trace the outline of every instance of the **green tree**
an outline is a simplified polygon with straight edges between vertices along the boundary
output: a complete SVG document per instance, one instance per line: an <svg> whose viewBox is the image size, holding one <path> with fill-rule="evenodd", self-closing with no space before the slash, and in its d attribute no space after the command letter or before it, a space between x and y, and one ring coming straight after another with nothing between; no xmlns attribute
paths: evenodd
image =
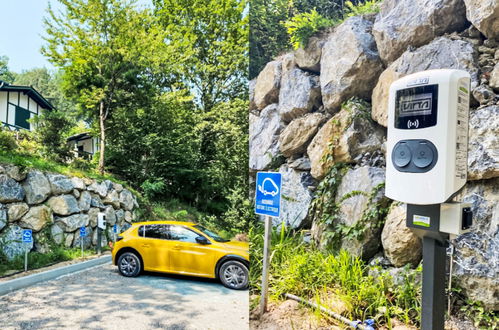
<svg viewBox="0 0 499 330"><path fill-rule="evenodd" d="M69 131L73 124L64 112L53 110L55 111L46 111L43 115L37 116L31 119L34 123L36 128L34 134L35 140L43 146L43 150L40 150L43 155L48 158L54 159L61 162L66 160L70 156L69 151L69 147L66 141Z"/></svg>
<svg viewBox="0 0 499 330"><path fill-rule="evenodd" d="M153 0L155 12L168 36L166 42L169 46L173 46L176 53L176 68L178 76L192 91L200 107L206 111L211 110L217 103L238 97L247 97L248 36L248 16L245 10L248 4L247 0Z"/></svg>
<svg viewBox="0 0 499 330"><path fill-rule="evenodd" d="M112 115L113 111L136 97L135 93L141 89L144 81L140 79L145 73L146 69L143 65L152 46L157 44L157 38L162 41L163 35L156 30L151 17L146 11L139 11L134 7L135 0L58 0L65 6L61 14L48 7L49 18L44 20L47 35L45 39L47 43L42 49L42 53L47 56L52 63L62 69L62 84L65 95L74 101L87 118L98 121L100 133L100 147L99 172L104 173L106 147L106 122Z"/></svg>
<svg viewBox="0 0 499 330"><path fill-rule="evenodd" d="M4 56L0 56L0 80L4 81L8 83L12 83L13 82L15 78L15 74L10 71L8 67L8 61L9 61L8 57Z"/></svg>

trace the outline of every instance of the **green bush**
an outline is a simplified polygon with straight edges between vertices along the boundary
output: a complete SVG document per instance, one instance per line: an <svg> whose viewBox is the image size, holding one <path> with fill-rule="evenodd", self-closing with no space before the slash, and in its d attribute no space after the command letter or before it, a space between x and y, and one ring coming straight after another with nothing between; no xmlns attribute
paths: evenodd
<svg viewBox="0 0 499 330"><path fill-rule="evenodd" d="M65 113L53 110L55 111L46 111L43 115L37 116L31 119L35 126L35 140L43 146L41 151L43 156L49 158L54 159L57 161L63 161L70 157L69 148L66 139L72 124Z"/></svg>
<svg viewBox="0 0 499 330"><path fill-rule="evenodd" d="M0 128L0 151L12 151L16 149L17 147L16 139L13 133L7 129Z"/></svg>
<svg viewBox="0 0 499 330"><path fill-rule="evenodd" d="M358 16L368 14L375 13L379 12L382 0L367 0L363 3L359 3L358 5L354 5L351 1L346 1L345 4L347 8L346 13L346 17Z"/></svg>
<svg viewBox="0 0 499 330"><path fill-rule="evenodd" d="M306 46L310 37L317 32L325 28L333 25L334 21L326 18L322 16L314 9L309 12L303 13L298 14L294 16L289 20L284 23L292 45L296 49Z"/></svg>
<svg viewBox="0 0 499 330"><path fill-rule="evenodd" d="M151 200L155 199L158 196L160 196L165 192L166 186L163 180L156 180L148 179L142 183L141 187L143 192L146 197L147 198Z"/></svg>

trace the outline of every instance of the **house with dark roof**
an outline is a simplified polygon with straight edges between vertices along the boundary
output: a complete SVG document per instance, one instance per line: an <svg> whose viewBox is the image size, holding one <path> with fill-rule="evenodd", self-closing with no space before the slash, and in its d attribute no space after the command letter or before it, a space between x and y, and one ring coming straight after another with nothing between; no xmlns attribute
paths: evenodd
<svg viewBox="0 0 499 330"><path fill-rule="evenodd" d="M99 143L100 139L96 137L91 136L89 132L85 132L83 133L77 134L70 136L67 140L70 149L76 157L79 157L87 159L91 159L95 152L99 151Z"/></svg>
<svg viewBox="0 0 499 330"><path fill-rule="evenodd" d="M34 129L33 125L29 123L29 119L42 114L46 111L50 111L55 109L53 105L31 86L20 86L12 85L0 80L0 120L2 125L12 130L17 130L24 129L33 131Z"/></svg>

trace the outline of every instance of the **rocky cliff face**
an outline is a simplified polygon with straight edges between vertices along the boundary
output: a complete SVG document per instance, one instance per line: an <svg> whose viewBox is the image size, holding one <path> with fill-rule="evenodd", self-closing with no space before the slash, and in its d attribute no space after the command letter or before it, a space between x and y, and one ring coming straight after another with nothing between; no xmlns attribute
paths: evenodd
<svg viewBox="0 0 499 330"><path fill-rule="evenodd" d="M101 212L105 213L108 227L103 236L103 246L112 238L112 227L116 224L121 231L126 229L135 218L135 210L138 206L135 196L120 184L109 181L98 182L94 180L49 173L45 173L35 170L31 170L26 173L16 166L10 165L0 165L0 250L7 258L11 259L24 253L24 247L21 239L22 229L32 229L34 238L34 249L43 253L49 249L50 241L68 247L78 247L83 238L85 248L97 244L97 214ZM87 237L80 238L80 227L86 227Z"/></svg>
<svg viewBox="0 0 499 330"><path fill-rule="evenodd" d="M366 259L382 254L383 263L397 268L409 264L416 266L421 260L421 242L405 225L405 205L393 204L383 196L388 89L392 82L408 74L429 69L450 68L467 70L472 78L468 166L468 183L456 199L472 203L476 221L472 233L460 236L455 242L455 275L469 298L481 301L487 309L499 310L499 251L499 217L498 200L499 192L499 64L499 2L491 0L384 0L380 14L350 18L330 31L313 37L305 48L284 55L269 63L258 77L251 83L250 174L263 170L280 171L284 176L282 221L295 228L312 228L312 236L319 247L331 245L330 238L334 237L334 244ZM316 216L318 199L327 202L332 213L326 219ZM341 171L332 170L340 163L348 164Z"/></svg>

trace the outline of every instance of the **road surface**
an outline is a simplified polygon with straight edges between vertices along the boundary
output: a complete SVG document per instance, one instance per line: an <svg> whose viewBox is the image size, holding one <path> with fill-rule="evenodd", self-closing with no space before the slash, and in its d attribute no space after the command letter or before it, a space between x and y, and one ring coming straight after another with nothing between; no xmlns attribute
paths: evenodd
<svg viewBox="0 0 499 330"><path fill-rule="evenodd" d="M248 291L236 291L225 288L218 281L150 273L144 274L136 278L126 278L119 275L115 266L108 264L29 287L0 297L0 329L119 329L130 330L153 329L231 329L243 330L248 329Z"/></svg>

